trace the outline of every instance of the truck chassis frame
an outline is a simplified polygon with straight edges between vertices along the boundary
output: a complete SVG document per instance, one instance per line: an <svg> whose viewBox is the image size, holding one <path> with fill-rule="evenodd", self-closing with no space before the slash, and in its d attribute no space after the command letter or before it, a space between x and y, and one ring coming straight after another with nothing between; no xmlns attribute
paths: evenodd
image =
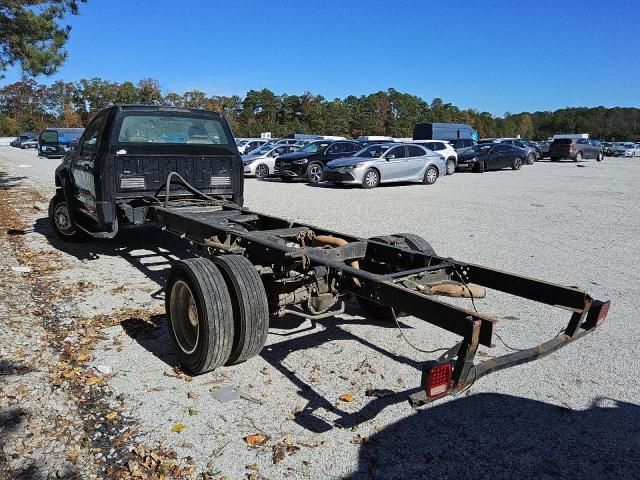
<svg viewBox="0 0 640 480"><path fill-rule="evenodd" d="M460 336L462 340L439 360L424 363L421 390L410 396L410 403L416 407L446 395L462 392L484 375L541 358L594 331L605 319L611 303L593 299L584 291L464 262L409 248L401 242L401 235L365 239L254 212L223 200L194 192L196 198L171 200L168 186L163 203L157 196L148 208L147 218L152 224L188 240L198 247L204 257L234 254L248 258L255 266L263 281L272 315L292 314L312 319L328 317L344 311L344 297L350 295L391 308L392 315L403 312ZM496 319L482 313L443 302L430 292L430 287L443 284L459 285L473 301L472 284L566 310L569 314L568 323L562 332L541 344L480 362L474 362L479 345L493 348L493 335ZM303 309L290 309L291 305L302 305ZM433 381L441 383L430 390ZM173 183L170 174L166 185Z"/></svg>

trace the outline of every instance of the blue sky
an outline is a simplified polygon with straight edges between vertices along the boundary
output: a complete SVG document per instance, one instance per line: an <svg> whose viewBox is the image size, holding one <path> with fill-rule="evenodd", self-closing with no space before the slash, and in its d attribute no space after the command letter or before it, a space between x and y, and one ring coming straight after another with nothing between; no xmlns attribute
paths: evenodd
<svg viewBox="0 0 640 480"><path fill-rule="evenodd" d="M467 1L391 0L316 1L184 0L91 0L81 7L81 16L69 19L73 28L68 46L69 60L54 77L37 79L47 83L59 78L72 81L95 76L114 81L137 80L148 76L159 80L164 91L182 92L196 88L215 95L243 94L250 89L268 88L277 93L300 94L307 90L331 98L365 94L392 87L430 100L436 96L464 108L471 107L494 113L547 110L570 106L640 106L640 0L556 0ZM15 81L20 75L12 70L1 83Z"/></svg>

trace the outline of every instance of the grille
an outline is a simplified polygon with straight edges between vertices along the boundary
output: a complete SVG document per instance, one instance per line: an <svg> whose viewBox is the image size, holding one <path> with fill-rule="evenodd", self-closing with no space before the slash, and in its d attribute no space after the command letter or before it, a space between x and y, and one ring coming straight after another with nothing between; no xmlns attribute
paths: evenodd
<svg viewBox="0 0 640 480"><path fill-rule="evenodd" d="M212 187L229 186L231 183L231 179L229 175L219 175L217 176L211 176L210 179L210 186Z"/></svg>
<svg viewBox="0 0 640 480"><path fill-rule="evenodd" d="M120 182L120 187L123 189L145 189L146 184L145 183L145 178L142 176L138 176L134 177L121 177Z"/></svg>

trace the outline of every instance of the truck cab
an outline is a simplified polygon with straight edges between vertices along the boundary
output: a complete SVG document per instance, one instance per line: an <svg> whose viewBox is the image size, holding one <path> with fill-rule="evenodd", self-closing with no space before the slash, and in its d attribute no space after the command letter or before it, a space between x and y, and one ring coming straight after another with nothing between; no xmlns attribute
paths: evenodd
<svg viewBox="0 0 640 480"><path fill-rule="evenodd" d="M107 108L101 111L89 122L75 149L67 154L55 173L56 193L50 204L50 217L56 232L67 240L88 235L98 238L113 238L120 226L144 224L149 203L158 201L157 196L167 188L168 173L175 172L185 181L169 187L172 198L192 197L189 186L203 193L224 198L241 206L243 202L243 168L232 133L224 117L217 113L203 110L147 105L122 105Z"/></svg>

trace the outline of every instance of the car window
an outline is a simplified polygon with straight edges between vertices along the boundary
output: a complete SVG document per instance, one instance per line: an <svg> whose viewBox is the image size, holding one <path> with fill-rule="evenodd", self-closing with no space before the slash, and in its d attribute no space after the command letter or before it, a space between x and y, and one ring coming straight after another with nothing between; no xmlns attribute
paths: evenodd
<svg viewBox="0 0 640 480"><path fill-rule="evenodd" d="M392 155L394 155L396 159L401 158L405 158L405 150L404 146L393 147L388 153L387 156Z"/></svg>
<svg viewBox="0 0 640 480"><path fill-rule="evenodd" d="M118 143L151 143L176 144L221 144L225 145L229 143L220 120L213 118L201 118L193 114L185 115L173 114L169 115L149 113L139 114L129 114L123 118L118 137ZM249 144L249 148L258 146L263 143L254 141Z"/></svg>
<svg viewBox="0 0 640 480"><path fill-rule="evenodd" d="M408 156L411 157L416 157L423 156L425 155L425 151L421 148L417 146L413 145L409 145L408 148Z"/></svg>
<svg viewBox="0 0 640 480"><path fill-rule="evenodd" d="M99 146L99 142L105 123L106 115L101 115L93 120L90 125L86 129L82 138L82 142L80 148L80 154L83 156L91 156L95 154Z"/></svg>
<svg viewBox="0 0 640 480"><path fill-rule="evenodd" d="M356 148L353 144L349 143L343 143L342 146L342 152L345 153L352 153L359 150L359 148Z"/></svg>
<svg viewBox="0 0 640 480"><path fill-rule="evenodd" d="M511 150L510 146L506 144L501 144L503 145L497 145L493 147L492 152L494 153L505 152Z"/></svg>
<svg viewBox="0 0 640 480"><path fill-rule="evenodd" d="M334 143L334 144L330 146L327 150L327 153L330 154L337 154L342 152L342 147L341 143Z"/></svg>
<svg viewBox="0 0 640 480"><path fill-rule="evenodd" d="M584 139L578 139L576 143L579 144L585 144L588 142Z"/></svg>
<svg viewBox="0 0 640 480"><path fill-rule="evenodd" d="M436 150L435 149L435 143L428 142L430 143L424 143L424 147L432 151Z"/></svg>

